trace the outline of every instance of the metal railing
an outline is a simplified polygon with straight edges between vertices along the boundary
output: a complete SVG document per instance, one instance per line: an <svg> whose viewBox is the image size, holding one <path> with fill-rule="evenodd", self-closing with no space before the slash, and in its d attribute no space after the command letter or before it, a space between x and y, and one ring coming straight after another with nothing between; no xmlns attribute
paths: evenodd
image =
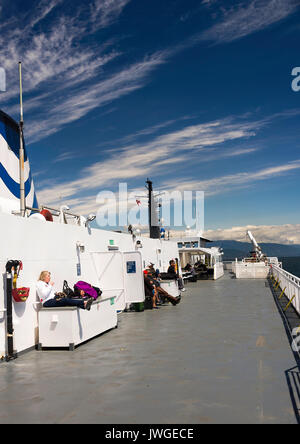
<svg viewBox="0 0 300 444"><path fill-rule="evenodd" d="M282 291L281 296L284 294L300 315L300 278L299 278L288 272L276 265L270 265L270 272L274 279L274 287L278 289L280 287Z"/></svg>
<svg viewBox="0 0 300 444"><path fill-rule="evenodd" d="M64 210L52 208L44 205L43 205L39 208L33 208L26 206L26 210L39 213L41 210L45 209L49 211L53 215L51 216L59 217L62 213L67 216L77 219L77 220L79 224L80 219L80 215L72 213L64 209Z"/></svg>

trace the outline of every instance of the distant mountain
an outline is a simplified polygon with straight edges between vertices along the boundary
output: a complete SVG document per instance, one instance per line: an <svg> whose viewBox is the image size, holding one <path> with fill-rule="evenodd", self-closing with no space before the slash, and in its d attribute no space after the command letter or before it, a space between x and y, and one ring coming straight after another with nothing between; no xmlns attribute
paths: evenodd
<svg viewBox="0 0 300 444"><path fill-rule="evenodd" d="M223 248L224 252L223 260L238 258L238 259L249 256L249 252L253 250L253 247L251 243L234 241L230 240L219 240L221 241L216 241L207 245L208 247L217 246ZM264 253L268 256L273 257L295 257L300 256L300 245L290 245L271 243L258 243Z"/></svg>

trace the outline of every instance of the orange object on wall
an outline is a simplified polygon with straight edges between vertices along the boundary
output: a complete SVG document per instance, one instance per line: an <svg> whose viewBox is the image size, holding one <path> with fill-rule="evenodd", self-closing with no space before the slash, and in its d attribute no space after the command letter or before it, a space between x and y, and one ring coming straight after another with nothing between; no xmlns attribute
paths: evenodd
<svg viewBox="0 0 300 444"><path fill-rule="evenodd" d="M44 216L47 221L49 221L53 222L53 217L50 211L45 209L44 209L39 213L42 214Z"/></svg>
<svg viewBox="0 0 300 444"><path fill-rule="evenodd" d="M16 303L17 302L26 302L26 301L29 296L30 288L26 287L24 287L20 288L12 289L12 295Z"/></svg>

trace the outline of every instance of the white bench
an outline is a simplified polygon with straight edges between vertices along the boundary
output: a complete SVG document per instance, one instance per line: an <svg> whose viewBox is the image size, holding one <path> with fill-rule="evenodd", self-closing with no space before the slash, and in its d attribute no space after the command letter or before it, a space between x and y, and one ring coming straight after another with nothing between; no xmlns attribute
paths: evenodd
<svg viewBox="0 0 300 444"><path fill-rule="evenodd" d="M104 332L116 327L118 322L114 303L115 297L103 297L93 303L90 311L81 309L76 307L65 307L41 308L38 315L39 321L39 340L38 349L41 350L46 347L65 348L69 348L69 350L74 350L76 346Z"/></svg>

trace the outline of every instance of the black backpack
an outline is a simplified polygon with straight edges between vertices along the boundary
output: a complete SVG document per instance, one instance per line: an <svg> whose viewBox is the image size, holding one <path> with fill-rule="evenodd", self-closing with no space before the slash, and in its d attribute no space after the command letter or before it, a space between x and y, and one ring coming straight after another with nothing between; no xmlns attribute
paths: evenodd
<svg viewBox="0 0 300 444"><path fill-rule="evenodd" d="M75 298L77 297L74 292L68 285L67 281L65 280L64 279L63 286L63 290L62 290L64 294L65 294L67 298Z"/></svg>

